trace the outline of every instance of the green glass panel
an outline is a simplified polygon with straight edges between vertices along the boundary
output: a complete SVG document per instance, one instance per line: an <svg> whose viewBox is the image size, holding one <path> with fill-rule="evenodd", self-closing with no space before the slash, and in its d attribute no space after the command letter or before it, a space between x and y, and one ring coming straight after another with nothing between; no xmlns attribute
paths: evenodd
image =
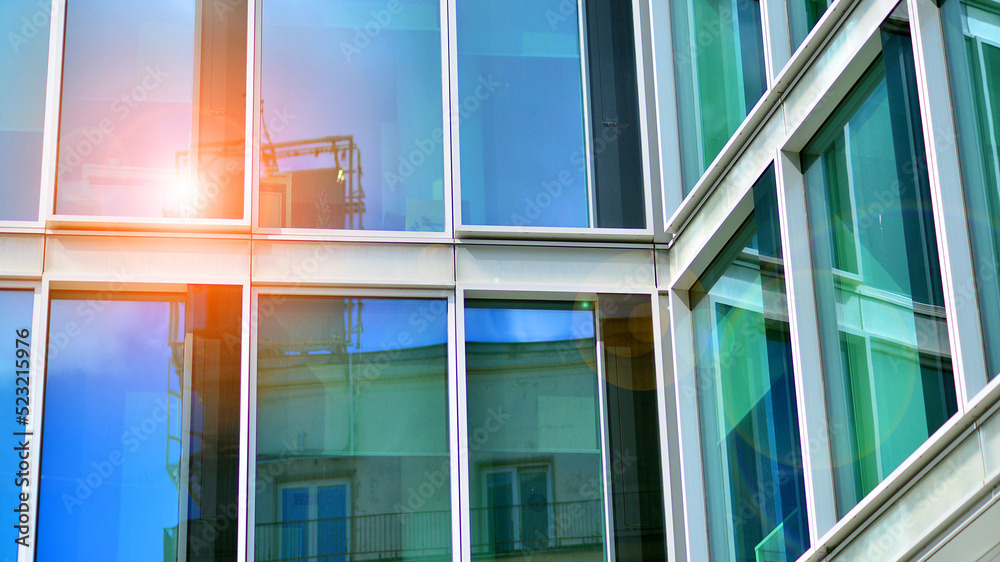
<svg viewBox="0 0 1000 562"><path fill-rule="evenodd" d="M879 57L803 151L818 307L839 514L844 515L915 450L957 409L934 228L909 37L882 32L883 57Z"/></svg>
<svg viewBox="0 0 1000 562"><path fill-rule="evenodd" d="M604 561L606 549L603 492L603 462L600 443L593 306L578 310L521 302L494 307L495 303L467 302L465 314L467 383L469 500L472 559L499 560L514 556L539 560Z"/></svg>
<svg viewBox="0 0 1000 562"><path fill-rule="evenodd" d="M257 376L256 497L255 560L264 561L296 559L345 560L352 559L451 560L451 485L448 428L447 364L447 302L437 300L266 297L260 300Z"/></svg>
<svg viewBox="0 0 1000 562"><path fill-rule="evenodd" d="M671 4L679 125L681 134L683 187L685 194L692 188L710 163L719 153L767 88L760 6L758 1L728 0L680 0Z"/></svg>
<svg viewBox="0 0 1000 562"><path fill-rule="evenodd" d="M1000 2L993 0L946 0L941 6L948 57L951 88L969 224L975 260L976 279L968 279L960 289L963 294L976 294L977 299L967 298L960 301L961 307L978 307L986 337L986 360L991 378L1000 373L1000 346L988 344L1000 339L1000 285L997 273L1000 269L1000 32Z"/></svg>
<svg viewBox="0 0 1000 562"><path fill-rule="evenodd" d="M711 555L712 560L753 560L794 561L809 545L796 403L791 364L791 353L773 171L769 170L754 187L755 212L705 274L692 292L699 408Z"/></svg>

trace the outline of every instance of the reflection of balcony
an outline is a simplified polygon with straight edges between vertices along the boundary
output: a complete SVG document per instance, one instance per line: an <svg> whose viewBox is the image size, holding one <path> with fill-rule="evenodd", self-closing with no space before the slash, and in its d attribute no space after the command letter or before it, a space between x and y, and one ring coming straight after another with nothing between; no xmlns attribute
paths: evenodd
<svg viewBox="0 0 1000 562"><path fill-rule="evenodd" d="M255 560L267 562L367 560L391 561L395 560L448 559L451 546L451 515L449 510L411 513L395 513L312 520L257 524L255 532Z"/></svg>
<svg viewBox="0 0 1000 562"><path fill-rule="evenodd" d="M471 515L472 528L484 530L477 540L471 546L473 555L492 554L524 555L543 552L594 550L602 549L604 540L603 509L601 500L574 501L545 504L525 504L473 509Z"/></svg>

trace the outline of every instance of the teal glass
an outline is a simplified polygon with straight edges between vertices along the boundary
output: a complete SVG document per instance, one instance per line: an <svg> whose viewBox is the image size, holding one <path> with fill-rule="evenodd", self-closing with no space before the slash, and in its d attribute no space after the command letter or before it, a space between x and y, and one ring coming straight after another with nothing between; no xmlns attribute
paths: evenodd
<svg viewBox="0 0 1000 562"><path fill-rule="evenodd" d="M50 303L36 559L87 562L130 560L200 560L218 562L236 560L239 509L241 327L242 287L190 286L186 295L125 295L113 299L106 294L56 296Z"/></svg>
<svg viewBox="0 0 1000 562"><path fill-rule="evenodd" d="M257 373L255 561L312 560L451 560L451 482L448 411L447 300L268 296L260 298Z"/></svg>
<svg viewBox="0 0 1000 562"><path fill-rule="evenodd" d="M456 13L458 72L458 99L453 101L452 118L460 124L462 224L472 225L536 227L591 227L586 160L580 21L578 0L457 0Z"/></svg>
<svg viewBox="0 0 1000 562"><path fill-rule="evenodd" d="M0 57L0 82L9 86L0 89L0 169L4 170L4 177L0 185L0 220L37 220L39 215L39 201L42 165L42 145L50 21L50 0L32 1L0 0L0 34L4 39L3 53Z"/></svg>
<svg viewBox="0 0 1000 562"><path fill-rule="evenodd" d="M682 189L685 195L690 191L767 89L760 2L754 0L680 0L670 3L673 39L675 75L681 148Z"/></svg>
<svg viewBox="0 0 1000 562"><path fill-rule="evenodd" d="M773 167L753 186L755 211L703 275L692 292L698 398L711 556L712 560L795 561L809 546L805 493L791 349Z"/></svg>
<svg viewBox="0 0 1000 562"><path fill-rule="evenodd" d="M803 151L810 229L837 500L837 512L843 516L913 452L958 409L949 344L911 46L909 36L882 31L883 52Z"/></svg>
<svg viewBox="0 0 1000 562"><path fill-rule="evenodd" d="M787 0L787 13L791 45L792 51L796 50L826 11L834 0Z"/></svg>
<svg viewBox="0 0 1000 562"><path fill-rule="evenodd" d="M505 560L516 556L545 561L565 560L596 561L605 560L604 490L600 430L593 303L575 308L572 303L467 301L465 313L465 349L467 380L469 505L472 559L479 560Z"/></svg>
<svg viewBox="0 0 1000 562"><path fill-rule="evenodd" d="M970 294L977 292L986 345L987 362L990 379L1000 374L1000 346L991 344L1000 340L1000 215L1000 2L993 0L948 0L941 5L947 49L951 87L970 231L974 253L976 279L965 280L960 292L960 306L968 307L974 305Z"/></svg>
<svg viewBox="0 0 1000 562"><path fill-rule="evenodd" d="M3 499L12 506L5 511L0 521L11 533L11 539L0 547L0 559L7 561L17 561L18 542L29 546L33 544L29 520L27 515L28 505L21 497L23 487L29 487L26 497L30 498L37 484L31 459L23 466L20 448L30 437L18 434L27 431L26 423L33 420L29 389L29 372L31 360L33 291L0 290L0 310L4 311L0 321L0 333L3 337L3 359L0 363L0 398L13 409L12 413L0 420L0 430L4 436L5 444L0 460L4 465L3 476L12 486ZM35 353L36 358L43 354Z"/></svg>

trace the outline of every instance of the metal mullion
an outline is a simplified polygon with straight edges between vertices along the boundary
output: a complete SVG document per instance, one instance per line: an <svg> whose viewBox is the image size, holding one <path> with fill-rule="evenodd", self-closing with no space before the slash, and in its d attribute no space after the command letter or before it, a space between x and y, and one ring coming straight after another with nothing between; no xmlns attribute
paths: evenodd
<svg viewBox="0 0 1000 562"><path fill-rule="evenodd" d="M246 467L247 479L245 484L240 487L242 493L247 493L246 512L246 528L244 540L245 557L240 560L255 560L256 494L249 491L256 488L257 411L258 349L257 335L259 331L258 315L259 311L260 288L249 287L250 298L249 316L244 323L244 332L249 334L247 365L250 373L243 379L248 381L246 420L248 434L245 448L247 458Z"/></svg>
<svg viewBox="0 0 1000 562"><path fill-rule="evenodd" d="M251 522L249 493L252 483L250 479L252 457L250 457L249 443L255 437L250 428L252 424L251 419L256 413L256 404L250 400L255 394L251 386L251 379L256 380L255 371L250 369L251 352L256 346L252 346L256 323L251 321L256 310L256 304L252 298L252 288L249 278L241 286L241 313L243 320L241 324L240 398L239 439L240 444L238 478L237 505L238 509L237 522L237 560L248 560L248 545L249 537L254 536L249 531Z"/></svg>
<svg viewBox="0 0 1000 562"><path fill-rule="evenodd" d="M258 156L260 148L261 106L261 55L260 57L262 30L262 8L263 0L248 0L247 18L247 45L246 108L244 170L249 172L244 179L244 208L242 222L249 223L252 232L259 225L259 176L260 160Z"/></svg>
<svg viewBox="0 0 1000 562"><path fill-rule="evenodd" d="M17 562L34 562L38 533L38 518L39 488L41 473L42 436L44 409L44 377L46 372L47 352L37 350L48 350L49 296L49 287L47 282L35 283L33 294L31 328L32 332L30 339L32 353L29 354L29 395L34 401L34 408L29 411L29 422L25 427L25 432L32 432L29 453L32 465L31 476L28 481L27 492L22 485L20 493L29 493L29 516L29 546L17 546Z"/></svg>
<svg viewBox="0 0 1000 562"><path fill-rule="evenodd" d="M679 474L680 460L676 450L673 446L673 435L670 431L673 424L670 420L676 420L675 391L673 372L671 332L666 329L670 326L669 306L665 312L661 300L668 297L654 290L651 294L653 310L652 316L654 340L658 338L659 345L654 345L654 361L656 382L658 425L660 436L661 476L662 482L667 554L667 559L686 559L683 538L676 535L677 524L683 526L683 516L679 522L674 519L674 505L672 494L675 489L675 475ZM669 379L671 392L667 392ZM666 312L667 318L662 318ZM670 372L668 377L667 371L668 367Z"/></svg>
<svg viewBox="0 0 1000 562"><path fill-rule="evenodd" d="M979 310L976 286L977 275L968 225L962 176L956 139L957 135L947 68L947 57L941 12L937 7L918 0L906 0L910 15L915 67L933 213L941 270L948 330L960 413L966 411L969 401L987 385L989 378L986 362L986 345ZM946 197L945 186L949 186Z"/></svg>
<svg viewBox="0 0 1000 562"><path fill-rule="evenodd" d="M797 408L810 544L815 545L823 534L837 523L835 484L833 477L819 323L810 244L798 242L809 240L804 177L795 162L797 155L789 155L779 150L776 159L776 176L779 224L783 254L794 380Z"/></svg>
<svg viewBox="0 0 1000 562"><path fill-rule="evenodd" d="M595 191L596 187L594 169L595 164L592 146L593 127L591 107L592 101L590 93L590 79L588 66L589 58L589 52L586 4L583 0L576 0L577 9L581 75L581 89L584 130L584 149L586 164L588 211L588 228L596 228L597 219Z"/></svg>
<svg viewBox="0 0 1000 562"><path fill-rule="evenodd" d="M446 56L442 59L448 63L441 69L447 88L444 97L446 128L449 132L449 138L451 143L448 147L448 157L445 161L452 165L446 172L451 174L451 195L452 226L451 235L456 236L455 231L462 226L462 210L460 146L460 113L461 107L458 89L459 85L459 75L457 45L458 41L457 30L457 0L441 0L447 7L447 18L446 25L441 25L445 35L448 39Z"/></svg>
<svg viewBox="0 0 1000 562"><path fill-rule="evenodd" d="M791 57L791 49L789 27L785 0L760 0L764 42L765 60L768 88L774 87L777 76Z"/></svg>
<svg viewBox="0 0 1000 562"><path fill-rule="evenodd" d="M456 42L451 23L454 18L450 0L440 0L439 9L439 23L441 38L442 120L443 142L443 165L444 175L443 179L444 231L447 238L454 238L455 178L451 173L453 166L457 166L457 136L450 126L451 122L451 110L450 106L453 71L457 71L457 66L452 65L452 46ZM457 85L457 72L455 81Z"/></svg>
<svg viewBox="0 0 1000 562"><path fill-rule="evenodd" d="M643 0L632 0L633 26L633 39L635 48L638 102L638 113L640 129L640 142L642 154L643 210L645 217L645 230L659 231L663 229L663 223L658 223L655 209L662 208L662 194L653 194L653 178L659 176L652 171L652 146L659 146L651 142L651 133L657 129L651 126L650 117L650 99L648 94L654 93L649 79L654 76L652 60L647 60L646 41L647 35L646 31L651 29L651 24L648 20L649 12L643 10ZM652 114L655 117L655 107Z"/></svg>
<svg viewBox="0 0 1000 562"><path fill-rule="evenodd" d="M455 391L452 396L454 400L458 454L452 456L452 467L458 466L452 477L452 490L457 492L452 499L453 511L458 503L458 511L453 513L453 545L458 548L453 554L453 558L465 562L471 562L471 522L469 470L468 465L469 455L467 383L466 376L465 325L464 320L465 296L463 291L457 290L455 297L454 318L455 336L453 345L456 349L456 371L449 380L453 382ZM458 513L457 522L458 529L456 533L455 513Z"/></svg>
<svg viewBox="0 0 1000 562"><path fill-rule="evenodd" d="M605 350L599 315L599 300L595 298L593 315L595 336L595 360L598 409L599 436L603 477L602 493L605 537L605 553L607 562L614 562L616 558L614 546L615 539L611 491L613 484L612 470L610 457L611 453L609 442L608 422L606 396Z"/></svg>
<svg viewBox="0 0 1000 562"><path fill-rule="evenodd" d="M649 0L650 30L653 58L653 79L655 83L655 109L657 124L659 156L660 197L661 201L660 218L662 223L657 230L662 230L683 200L680 147L678 135L679 130L676 97L676 85L674 69L675 54L672 39L670 3L653 0Z"/></svg>
<svg viewBox="0 0 1000 562"><path fill-rule="evenodd" d="M34 222L42 227L54 213L55 192L57 175L59 129L60 117L63 55L65 35L66 15L66 0L51 0L50 27L43 133L40 189L39 194L39 215Z"/></svg>
<svg viewBox="0 0 1000 562"><path fill-rule="evenodd" d="M693 314L686 301L686 296L673 289L669 296L671 327L674 337L673 359L676 396L678 438L680 454L680 477L682 485L682 499L685 518L684 531L688 560L709 560L709 547L703 461L701 455L699 414L696 400L697 382L694 364Z"/></svg>

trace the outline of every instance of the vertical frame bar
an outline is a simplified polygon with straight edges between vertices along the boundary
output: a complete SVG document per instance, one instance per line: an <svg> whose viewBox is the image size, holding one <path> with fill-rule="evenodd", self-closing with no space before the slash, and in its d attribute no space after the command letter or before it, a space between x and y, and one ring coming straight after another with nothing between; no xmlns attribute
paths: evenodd
<svg viewBox="0 0 1000 562"><path fill-rule="evenodd" d="M244 152L244 208L241 222L255 228L257 221L256 191L259 178L259 159L255 149L258 145L258 128L255 117L259 111L259 92L260 80L258 49L260 42L260 31L257 26L259 10L263 0L247 0L247 38L246 113Z"/></svg>
<svg viewBox="0 0 1000 562"><path fill-rule="evenodd" d="M642 155L643 209L645 220L645 230L657 232L663 228L654 213L654 209L662 207L661 196L656 196L655 206L652 186L653 180L651 150L651 126L649 106L650 100L647 90L653 91L646 75L653 76L652 65L647 56L647 32L649 22L648 13L642 8L647 7L641 0L632 0L633 30L637 79L638 111Z"/></svg>
<svg viewBox="0 0 1000 562"><path fill-rule="evenodd" d="M762 18L766 67L768 88L775 86L775 80L791 56L790 36L786 5L786 0L760 0Z"/></svg>
<svg viewBox="0 0 1000 562"><path fill-rule="evenodd" d="M979 310L975 268L968 225L955 122L953 113L941 14L940 10L931 3L915 0L907 0L916 71L918 93L926 154L934 220L938 246L949 338L955 370L955 380L959 413L964 413L970 400L987 385L989 375L985 359L986 345ZM947 197L944 186L949 186Z"/></svg>
<svg viewBox="0 0 1000 562"><path fill-rule="evenodd" d="M451 173L453 166L457 165L457 142L453 150L452 139L457 137L450 126L452 117L450 100L453 68L457 70L457 65L452 67L452 46L455 42L455 36L452 31L451 22L454 18L449 0L440 0L439 9L440 13L441 51L442 104L443 158L443 198L445 223L444 232L448 237L454 237L454 229L455 221L453 208L455 204L454 191L455 179ZM457 71L454 80L457 85Z"/></svg>
<svg viewBox="0 0 1000 562"><path fill-rule="evenodd" d="M586 17L586 7L585 0L577 0L578 21L581 76L582 104L584 123L584 149L586 162L588 209L588 227L595 228L597 215L596 209L594 163L592 141L593 127L590 110L592 102L589 89L590 79L588 70L589 54L589 41Z"/></svg>
<svg viewBox="0 0 1000 562"><path fill-rule="evenodd" d="M50 282L43 277L41 284L35 288L32 315L32 352L29 356L30 395L33 399L35 406L30 412L29 422L24 430L31 433L33 440L29 448L30 457L35 467L34 476L27 488L29 495L29 533L32 539L29 546L18 546L17 562L33 562L36 557L38 530L38 507L45 396L45 378L47 359L49 316Z"/></svg>
<svg viewBox="0 0 1000 562"><path fill-rule="evenodd" d="M247 367L250 373L245 378L248 384L246 417L248 434L246 443L247 467L247 479L245 484L241 483L241 494L247 493L246 510L246 530L242 540L245 556L238 560L255 560L256 534L256 498L257 464L256 460L257 438L257 408L258 356L259 310L260 288L245 286L250 298L249 311L250 315L244 323L250 330L244 329L244 333L249 335Z"/></svg>
<svg viewBox="0 0 1000 562"><path fill-rule="evenodd" d="M442 31L447 39L447 48L446 55L447 65L442 67L442 73L446 80L447 89L444 93L445 115L445 120L449 134L446 140L450 139L451 144L447 147L448 157L445 163L450 163L451 167L444 170L447 175L450 170L451 177L452 221L451 235L455 237L455 229L463 224L462 215L460 140L460 115L461 103L458 92L458 73L459 75L457 48L458 39L457 30L457 0L441 0L447 7L447 28L442 21ZM459 311L464 310L461 304Z"/></svg>
<svg viewBox="0 0 1000 562"><path fill-rule="evenodd" d="M648 0L648 8L653 61L652 62L655 97L654 104L658 138L660 191L661 211L658 218L665 226L669 218L683 201L680 146L674 67L675 58L672 41L670 3L656 0ZM662 229L657 228L657 233Z"/></svg>
<svg viewBox="0 0 1000 562"><path fill-rule="evenodd" d="M673 289L669 295L671 326L674 337L673 359L675 379L678 437L680 456L680 477L682 488L683 511L685 515L684 537L689 560L710 560L707 514L699 429L700 425L697 398L697 381L694 366L694 342L692 313L687 301L687 295Z"/></svg>
<svg viewBox="0 0 1000 562"><path fill-rule="evenodd" d="M242 307L241 332L240 401L240 418L238 492L237 560L248 560L248 539L252 537L250 523L252 519L249 509L249 491L252 484L250 478L252 458L249 454L250 441L255 435L250 433L251 418L256 416L256 403L251 400L251 384L256 382L255 372L250 369L251 350L257 346L251 346L254 322L252 321L256 306L252 299L252 289L249 278L243 282L241 295Z"/></svg>
<svg viewBox="0 0 1000 562"><path fill-rule="evenodd" d="M66 0L52 0L51 9L47 76L46 81L46 95L43 128L42 159L42 167L39 202L39 216L37 223L42 227L54 213L54 206L58 167L58 148L61 96L62 67L66 19Z"/></svg>
<svg viewBox="0 0 1000 562"><path fill-rule="evenodd" d="M462 469L462 451L468 451L462 447L464 433L460 429L461 410L459 405L464 402L464 393L459 394L460 380L464 378L464 367L459 370L458 333L458 305L456 296L452 293L448 298L447 347L448 359L449 449L451 504L451 528L452 558L464 557L463 545L467 543L463 529L468 527L467 518L462 507L466 496L462 496L462 482L460 477Z"/></svg>
<svg viewBox="0 0 1000 562"><path fill-rule="evenodd" d="M594 323L595 344L595 360L599 424L599 433L603 478L602 488L605 541L605 551L606 561L615 562L614 536L614 524L612 506L611 488L613 483L608 433L608 422L606 398L606 376L604 372L605 347L604 336L601 326L599 299L599 294L592 307Z"/></svg>
<svg viewBox="0 0 1000 562"><path fill-rule="evenodd" d="M470 486L469 479L469 467L468 412L466 371L465 330L464 312L465 308L465 296L463 290L459 289L456 291L455 324L455 345L457 349L456 358L457 368L452 379L455 385L456 426L457 434L458 456L452 458L452 466L458 465L458 481L452 478L453 491L457 485L458 493L453 496L452 505L459 504L457 541L460 550L452 555L459 554L458 561L471 562L471 513L469 497ZM453 535L453 545L457 539ZM453 534L456 526L453 522Z"/></svg>
<svg viewBox="0 0 1000 562"><path fill-rule="evenodd" d="M811 545L816 545L822 535L836 524L837 516L827 411L818 319L806 209L804 177L798 165L798 154L790 155L778 150L775 161L775 168L780 232L786 274L785 279L797 407L810 541Z"/></svg>
<svg viewBox="0 0 1000 562"><path fill-rule="evenodd" d="M665 529L668 559L687 560L683 534L684 512L676 508L672 498L673 493L683 496L679 480L680 462L675 435L671 430L675 425L677 417L676 404L676 390L672 360L672 342L670 328L669 296L652 291L654 341L659 340L659 345L654 345L654 362L656 373L658 412L658 421L660 432L660 445ZM671 389L668 393L668 381Z"/></svg>

